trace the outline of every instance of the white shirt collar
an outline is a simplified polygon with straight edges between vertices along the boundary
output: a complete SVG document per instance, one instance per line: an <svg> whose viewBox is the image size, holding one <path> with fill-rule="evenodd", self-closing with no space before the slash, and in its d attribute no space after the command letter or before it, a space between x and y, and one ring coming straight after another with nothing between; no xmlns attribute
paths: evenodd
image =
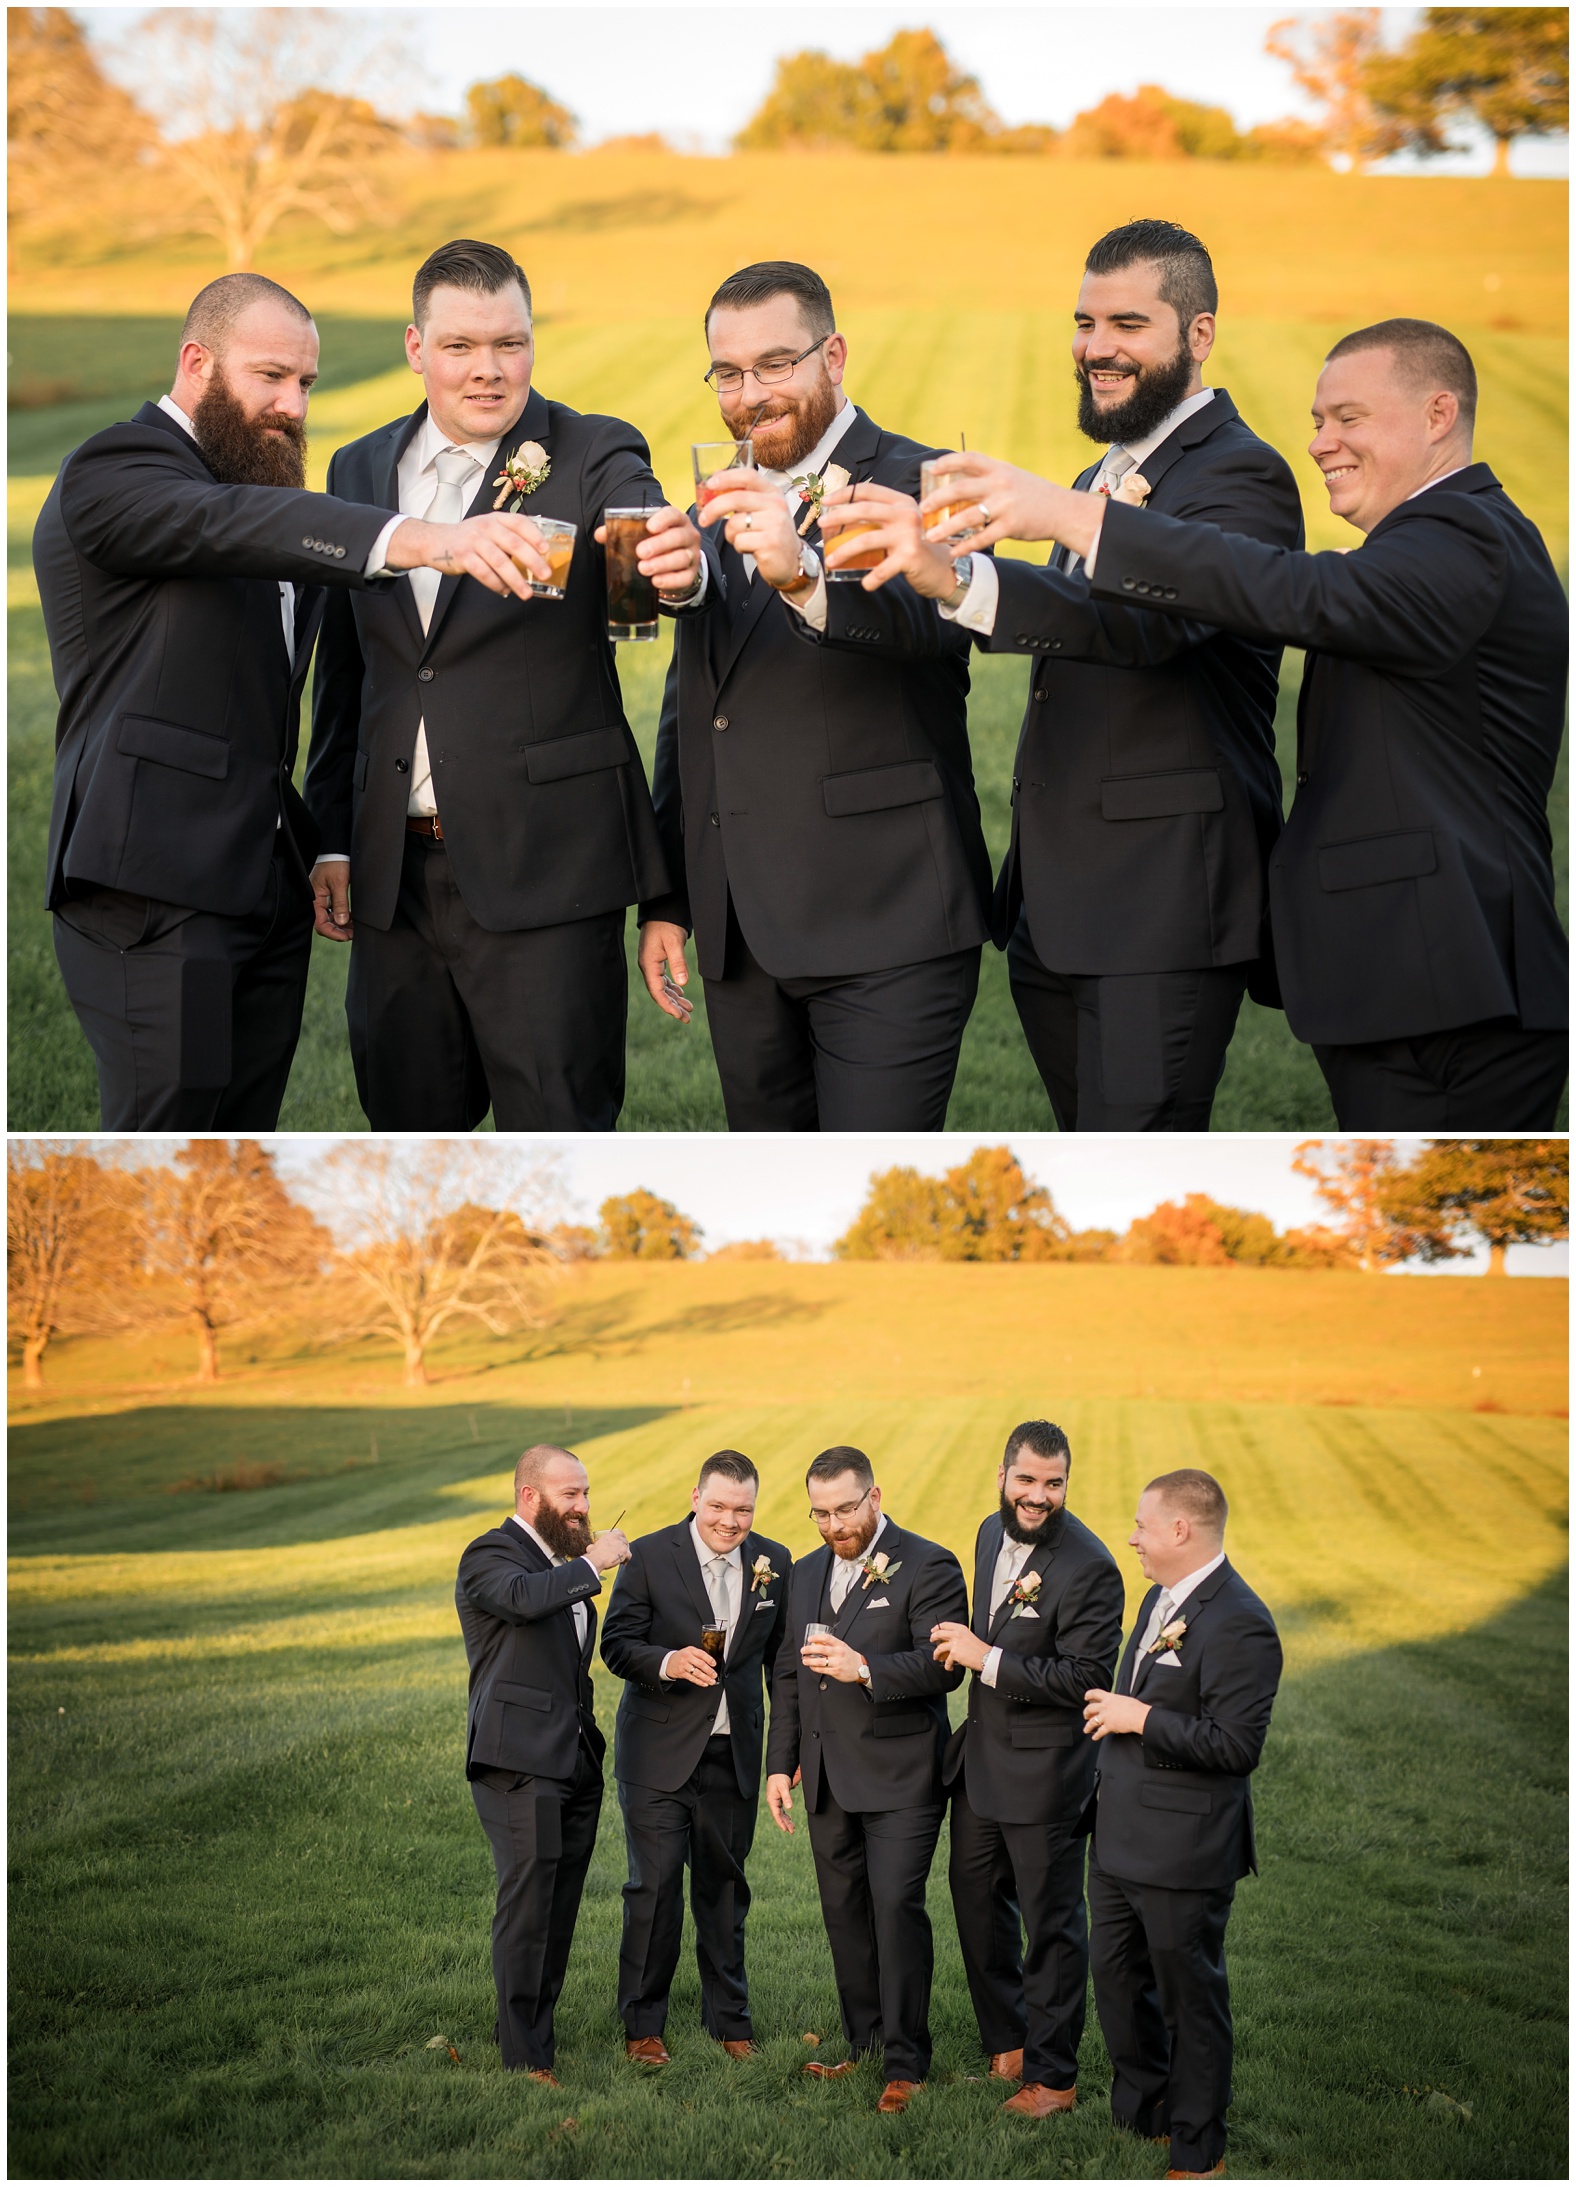
<svg viewBox="0 0 1576 2187"><path fill-rule="evenodd" d="M1471 465L1458 465L1451 470L1434 478L1405 498L1408 500L1416 498L1452 477L1458 475Z"/></svg>
<svg viewBox="0 0 1576 2187"><path fill-rule="evenodd" d="M792 479L821 471L845 435L852 427L859 415L857 407L846 399L826 431L807 456L794 466L791 472L774 470L762 467L759 474L763 480L786 487Z"/></svg>
<svg viewBox="0 0 1576 2187"><path fill-rule="evenodd" d="M1210 387L1204 387L1177 406L1148 437L1140 441L1118 443L1132 459L1134 468L1140 470L1147 459L1185 419L1199 411L1211 401L1215 391Z"/></svg>
<svg viewBox="0 0 1576 2187"><path fill-rule="evenodd" d="M873 1555L877 1544L886 1528L887 1523L885 1513L878 1513L878 1523L875 1531L870 1540L854 1558L846 1559L839 1557L833 1557L835 1562L859 1568L863 1561Z"/></svg>
<svg viewBox="0 0 1576 2187"><path fill-rule="evenodd" d="M180 407L168 393L159 398L157 407L177 421L190 437L196 439L196 431L192 420Z"/></svg>
<svg viewBox="0 0 1576 2187"><path fill-rule="evenodd" d="M436 424L429 410L415 441L418 472L430 469L438 454L447 449L458 449L471 456L484 468L490 464L504 436L499 436L488 442L456 443Z"/></svg>
<svg viewBox="0 0 1576 2187"><path fill-rule="evenodd" d="M1215 1557L1163 1591L1169 1593L1173 1607L1177 1607L1190 1596L1204 1580L1225 1562L1225 1552L1223 1548Z"/></svg>
<svg viewBox="0 0 1576 2187"><path fill-rule="evenodd" d="M697 1523L693 1513L689 1525L693 1545L699 1561L703 1567L710 1565L719 1554L709 1547L700 1535ZM723 1554L725 1561L736 1570L742 1568L742 1544Z"/></svg>

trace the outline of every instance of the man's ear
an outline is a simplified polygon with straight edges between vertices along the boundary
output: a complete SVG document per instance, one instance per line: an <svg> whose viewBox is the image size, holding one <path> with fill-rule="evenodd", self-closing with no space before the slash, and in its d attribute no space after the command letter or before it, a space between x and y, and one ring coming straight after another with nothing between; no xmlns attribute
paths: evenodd
<svg viewBox="0 0 1576 2187"><path fill-rule="evenodd" d="M1430 396L1426 409L1426 415L1429 438L1434 441L1445 440L1454 431L1460 416L1459 398L1451 390L1438 390Z"/></svg>

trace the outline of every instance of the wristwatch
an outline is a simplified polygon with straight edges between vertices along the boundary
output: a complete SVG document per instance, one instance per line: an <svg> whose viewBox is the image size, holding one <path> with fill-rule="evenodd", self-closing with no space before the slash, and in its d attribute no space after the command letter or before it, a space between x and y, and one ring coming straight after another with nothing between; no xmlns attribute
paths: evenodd
<svg viewBox="0 0 1576 2187"><path fill-rule="evenodd" d="M801 544L798 569L794 577L785 586L774 586L773 589L783 592L792 591L805 582L817 582L821 575L821 566L812 549L806 544Z"/></svg>
<svg viewBox="0 0 1576 2187"><path fill-rule="evenodd" d="M960 607L973 581L973 553L958 558L954 565L955 575L958 581L953 592L942 600L939 604L954 611Z"/></svg>
<svg viewBox="0 0 1576 2187"><path fill-rule="evenodd" d="M858 1681L868 1687L872 1681L868 1662L861 1662L857 1672Z"/></svg>

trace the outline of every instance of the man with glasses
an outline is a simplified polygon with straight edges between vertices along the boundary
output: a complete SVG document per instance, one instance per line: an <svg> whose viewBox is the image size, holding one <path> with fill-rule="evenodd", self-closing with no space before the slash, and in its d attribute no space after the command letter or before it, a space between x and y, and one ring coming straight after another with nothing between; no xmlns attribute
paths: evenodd
<svg viewBox="0 0 1576 2187"><path fill-rule="evenodd" d="M819 1454L806 1473L811 1515L824 1545L795 1563L789 1584L786 1639L775 1660L766 1766L768 1807L780 1830L793 1832L793 1773L800 1770L811 1845L850 2057L834 2065L812 2060L803 2070L819 2080L849 2076L860 2059L884 2052L885 2085L877 2109L902 2112L927 2078L931 2050L928 2013L934 1950L925 1904L926 1883L944 1812L941 1765L948 1724L945 1694L960 1684L964 1670L937 1663L930 1635L939 1625L967 1623L967 1597L962 1571L953 1553L888 1521L867 1455L841 1445Z"/></svg>
<svg viewBox="0 0 1576 2187"><path fill-rule="evenodd" d="M678 628L659 732L653 792L673 893L642 902L641 968L653 999L672 1016L687 1019L685 933L693 929L729 1126L741 1130L941 1129L988 928L989 873L967 742L968 634L946 625L902 582L874 597L824 578L816 519L821 493L868 479L912 495L928 449L876 426L842 391L847 352L825 283L806 266L773 261L744 268L719 287L705 315L713 384L729 434L752 441L759 468L708 502L703 525L707 609Z"/></svg>

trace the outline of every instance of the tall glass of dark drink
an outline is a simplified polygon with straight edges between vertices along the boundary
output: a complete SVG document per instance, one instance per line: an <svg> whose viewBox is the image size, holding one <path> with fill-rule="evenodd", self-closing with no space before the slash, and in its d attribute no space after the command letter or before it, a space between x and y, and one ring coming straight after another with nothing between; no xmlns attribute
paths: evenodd
<svg viewBox="0 0 1576 2187"><path fill-rule="evenodd" d="M609 508L603 511L608 592L608 632L613 641L628 642L654 641L658 634L658 593L653 581L641 573L638 564L638 547L646 533L650 511L645 508Z"/></svg>

